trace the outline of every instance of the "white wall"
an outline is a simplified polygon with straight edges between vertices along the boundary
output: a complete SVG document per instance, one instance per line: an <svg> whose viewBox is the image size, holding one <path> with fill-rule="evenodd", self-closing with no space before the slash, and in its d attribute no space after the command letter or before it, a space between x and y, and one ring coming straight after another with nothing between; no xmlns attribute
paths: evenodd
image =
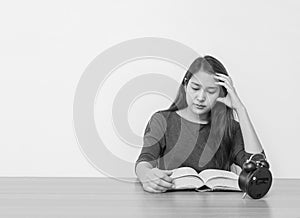
<svg viewBox="0 0 300 218"><path fill-rule="evenodd" d="M73 126L73 103L75 90L81 76L87 66L97 55L114 45L127 40L147 36L169 38L185 44L201 54L210 54L219 58L227 68L233 79L237 91L249 114L270 161L274 177L291 177L300 178L300 174L296 161L300 152L298 139L300 111L298 83L300 79L299 72L300 28L300 1L173 1L126 1L47 1L7 1L1 4L0 11L1 32L0 37L0 70L1 74L0 85L1 112L0 117L1 145L0 160L0 176L103 176L85 158L78 146ZM170 100L154 95L148 95L139 99L133 104L128 117L133 132L142 135L144 127L151 113L157 109L169 106ZM131 65L137 74L147 63L147 70L157 70L164 75L171 71L173 77L180 81L185 71L170 64L152 60L143 60ZM116 154L125 159L136 157L138 151L128 154L120 152L115 148ZM143 111L137 119L133 117L139 111Z"/></svg>

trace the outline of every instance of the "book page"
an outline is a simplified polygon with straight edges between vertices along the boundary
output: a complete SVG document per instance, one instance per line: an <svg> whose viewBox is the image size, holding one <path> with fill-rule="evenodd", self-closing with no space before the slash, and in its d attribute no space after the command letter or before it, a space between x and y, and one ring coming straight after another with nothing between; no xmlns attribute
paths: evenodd
<svg viewBox="0 0 300 218"><path fill-rule="evenodd" d="M201 171L199 174L200 177L206 182L211 179L216 178L225 178L234 180L238 180L238 175L232 172L224 170L216 169L208 169Z"/></svg>
<svg viewBox="0 0 300 218"><path fill-rule="evenodd" d="M173 172L171 176L169 177L176 179L174 178L178 178L186 176L192 175L196 177L199 177L198 174L193 168L189 167L181 167L176 169L170 170Z"/></svg>
<svg viewBox="0 0 300 218"><path fill-rule="evenodd" d="M240 189L238 183L238 179L227 178L223 178L219 177L220 178L213 178L209 179L206 183L206 185L214 190L233 190L240 191Z"/></svg>
<svg viewBox="0 0 300 218"><path fill-rule="evenodd" d="M173 180L174 184L175 184L175 188L173 189L196 189L203 186L204 183L203 182L199 177L193 176L186 176L184 177L179 177Z"/></svg>

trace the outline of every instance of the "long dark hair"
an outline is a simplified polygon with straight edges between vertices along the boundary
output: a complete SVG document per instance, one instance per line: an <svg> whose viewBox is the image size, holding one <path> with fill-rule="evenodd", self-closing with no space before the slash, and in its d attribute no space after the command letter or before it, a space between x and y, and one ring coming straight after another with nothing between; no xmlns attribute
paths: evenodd
<svg viewBox="0 0 300 218"><path fill-rule="evenodd" d="M233 110L220 102L216 102L213 108L208 112L208 116L211 123L210 137L208 138L206 146L209 146L217 148L217 150L212 159L216 167L220 169L230 170L230 163L229 159L231 155L231 140L233 133L233 125L234 119L233 114ZM227 71L220 61L213 57L208 55L203 57L199 57L195 59L187 71L182 81L178 91L175 99L171 105L168 109L163 111L176 111L187 107L186 97L186 93L184 87L195 73L202 71L213 74L218 73L228 75ZM219 97L225 97L227 94L227 89L221 86ZM222 139L224 143L220 143Z"/></svg>

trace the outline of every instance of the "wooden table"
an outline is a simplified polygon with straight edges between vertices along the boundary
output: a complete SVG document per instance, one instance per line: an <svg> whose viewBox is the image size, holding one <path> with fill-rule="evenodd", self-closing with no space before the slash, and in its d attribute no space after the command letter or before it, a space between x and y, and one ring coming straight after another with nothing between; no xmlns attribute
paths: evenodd
<svg viewBox="0 0 300 218"><path fill-rule="evenodd" d="M254 217L258 218L277 217L300 217L300 179L273 179L273 183L269 192L261 199L256 200L252 199L248 196L242 200L243 192L207 192L183 191L154 194L143 191L141 185L137 182L125 182L126 178L121 179L103 178L90 178L26 177L0 177L0 217L8 218L13 217L94 217L188 217Z"/></svg>

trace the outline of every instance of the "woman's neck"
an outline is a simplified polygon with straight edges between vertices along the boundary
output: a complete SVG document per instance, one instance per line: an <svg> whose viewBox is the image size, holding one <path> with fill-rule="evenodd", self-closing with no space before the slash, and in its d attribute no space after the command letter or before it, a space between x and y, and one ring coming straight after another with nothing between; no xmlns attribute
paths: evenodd
<svg viewBox="0 0 300 218"><path fill-rule="evenodd" d="M188 107L183 109L182 109L179 111L184 118L193 122L200 123L207 123L208 121L208 113L199 115L200 114L196 114L188 109Z"/></svg>

